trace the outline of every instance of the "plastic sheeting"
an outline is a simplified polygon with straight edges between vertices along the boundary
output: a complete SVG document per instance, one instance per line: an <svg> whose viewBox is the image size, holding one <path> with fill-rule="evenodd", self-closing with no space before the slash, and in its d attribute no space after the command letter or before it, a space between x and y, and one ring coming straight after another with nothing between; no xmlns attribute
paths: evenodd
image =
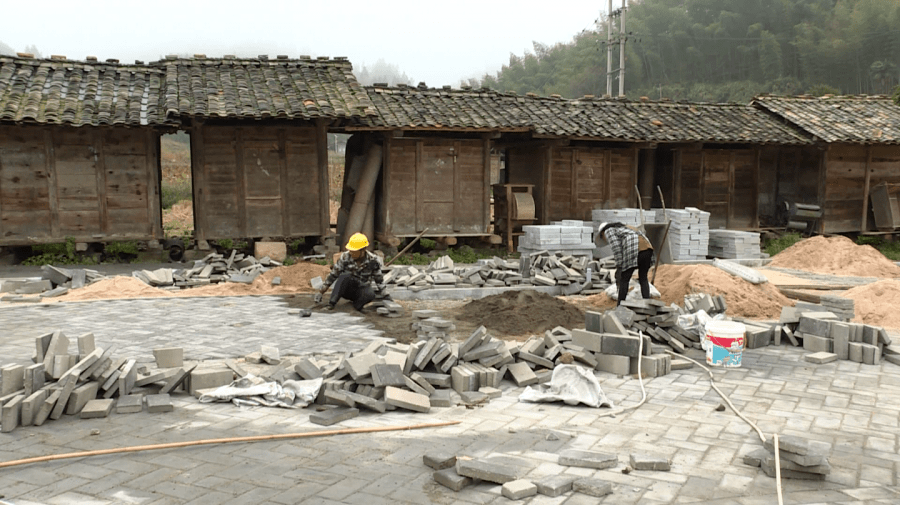
<svg viewBox="0 0 900 505"><path fill-rule="evenodd" d="M285 381L283 385L276 382L268 382L259 377L250 374L225 386L222 386L211 392L200 396L199 401L203 403L222 402L230 401L239 406L260 406L290 408L302 408L308 406L317 396L323 382L322 378L298 381L291 380Z"/></svg>
<svg viewBox="0 0 900 505"><path fill-rule="evenodd" d="M755 284L762 284L768 282L767 278L765 276L754 269L731 261L726 261L717 258L713 260L713 265L728 273L735 276L740 277L749 282Z"/></svg>
<svg viewBox="0 0 900 505"><path fill-rule="evenodd" d="M576 365L559 365L554 368L550 383L537 385L535 389L528 386L519 397L519 401L530 402L552 402L561 401L568 405L576 405L580 403L597 408L604 406L613 408L613 403L604 394L596 378L591 371Z"/></svg>
<svg viewBox="0 0 900 505"><path fill-rule="evenodd" d="M629 291L625 299L631 301L634 300L639 300L643 299L639 283L631 281L629 286ZM605 289L605 293L611 300L618 300L618 285L614 283ZM649 284L651 298L660 298L661 294L653 284Z"/></svg>

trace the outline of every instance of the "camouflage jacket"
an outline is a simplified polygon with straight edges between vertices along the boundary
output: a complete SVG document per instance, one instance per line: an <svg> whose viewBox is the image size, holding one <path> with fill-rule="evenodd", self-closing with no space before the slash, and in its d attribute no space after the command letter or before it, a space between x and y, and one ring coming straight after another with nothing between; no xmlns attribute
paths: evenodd
<svg viewBox="0 0 900 505"><path fill-rule="evenodd" d="M365 252L365 259L360 262L355 261L350 255L349 251L344 251L324 281L325 288L330 287L337 279L341 274L349 274L357 278L364 283L374 282L376 292L379 293L383 291L384 287L384 280L382 271L383 263L380 257L368 251Z"/></svg>

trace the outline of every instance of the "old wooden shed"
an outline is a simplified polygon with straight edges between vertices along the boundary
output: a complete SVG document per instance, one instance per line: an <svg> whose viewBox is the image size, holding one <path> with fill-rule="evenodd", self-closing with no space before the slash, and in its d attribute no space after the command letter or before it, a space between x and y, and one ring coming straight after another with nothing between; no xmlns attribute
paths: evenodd
<svg viewBox="0 0 900 505"><path fill-rule="evenodd" d="M125 65L115 60L100 62L93 58L83 61L72 61L60 56L47 59L0 56L0 245L22 245L61 242L70 237L80 242L98 242L128 239L146 240L162 238L160 195L159 135L172 124L166 122L160 109L162 70L141 64Z"/></svg>
<svg viewBox="0 0 900 505"><path fill-rule="evenodd" d="M329 129L371 113L369 98L353 77L351 64L344 58L290 59L284 56L251 58L209 58L199 55L193 58L168 57L160 63L165 73L165 111L171 117L179 119L190 133L196 239L201 240L228 238L293 237L321 237L329 234L329 197L328 162L326 133Z"/></svg>
<svg viewBox="0 0 900 505"><path fill-rule="evenodd" d="M753 100L753 105L767 112L780 121L797 128L808 134L815 142L815 146L802 149L773 149L765 151L764 156L768 163L776 167L775 176L762 183L781 200L796 201L818 205L824 213L817 231L824 233L867 232L876 230L870 198L874 189L885 185L892 186L900 183L900 108L885 96L858 96L792 97L760 96Z"/></svg>

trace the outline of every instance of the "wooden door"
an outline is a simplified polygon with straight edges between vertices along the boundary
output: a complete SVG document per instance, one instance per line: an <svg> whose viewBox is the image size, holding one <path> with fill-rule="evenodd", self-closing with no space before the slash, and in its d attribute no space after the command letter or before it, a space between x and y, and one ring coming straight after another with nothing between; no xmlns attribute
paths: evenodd
<svg viewBox="0 0 900 505"><path fill-rule="evenodd" d="M418 148L418 158L417 225L416 231L420 232L427 227L430 234L454 233L454 214L455 190L454 178L457 154L453 144L447 141L435 141L422 141Z"/></svg>
<svg viewBox="0 0 900 505"><path fill-rule="evenodd" d="M245 212L246 228L243 237L283 236L282 221L282 157L278 142L275 140L267 142L247 142L242 146L243 178L245 201Z"/></svg>
<svg viewBox="0 0 900 505"><path fill-rule="evenodd" d="M702 204L698 207L710 213L710 219L709 224L710 228L728 227L728 217L731 165L731 152L719 150L707 150L703 152L702 181Z"/></svg>

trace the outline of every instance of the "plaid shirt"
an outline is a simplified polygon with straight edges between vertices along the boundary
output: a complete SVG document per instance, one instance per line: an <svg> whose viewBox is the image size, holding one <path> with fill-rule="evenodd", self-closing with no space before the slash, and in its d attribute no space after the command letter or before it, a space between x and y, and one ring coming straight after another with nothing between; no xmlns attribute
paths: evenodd
<svg viewBox="0 0 900 505"><path fill-rule="evenodd" d="M379 293L384 290L384 280L382 272L383 264L381 259L376 255L368 251L365 252L365 259L359 263L351 257L349 251L344 251L324 281L325 288L330 287L340 275L347 273L357 278L364 283L374 282L376 292Z"/></svg>
<svg viewBox="0 0 900 505"><path fill-rule="evenodd" d="M604 234L613 252L618 269L623 270L633 268L637 268L637 259L639 251L639 238L642 237L649 243L649 241L642 232L631 227L612 227L606 229Z"/></svg>

